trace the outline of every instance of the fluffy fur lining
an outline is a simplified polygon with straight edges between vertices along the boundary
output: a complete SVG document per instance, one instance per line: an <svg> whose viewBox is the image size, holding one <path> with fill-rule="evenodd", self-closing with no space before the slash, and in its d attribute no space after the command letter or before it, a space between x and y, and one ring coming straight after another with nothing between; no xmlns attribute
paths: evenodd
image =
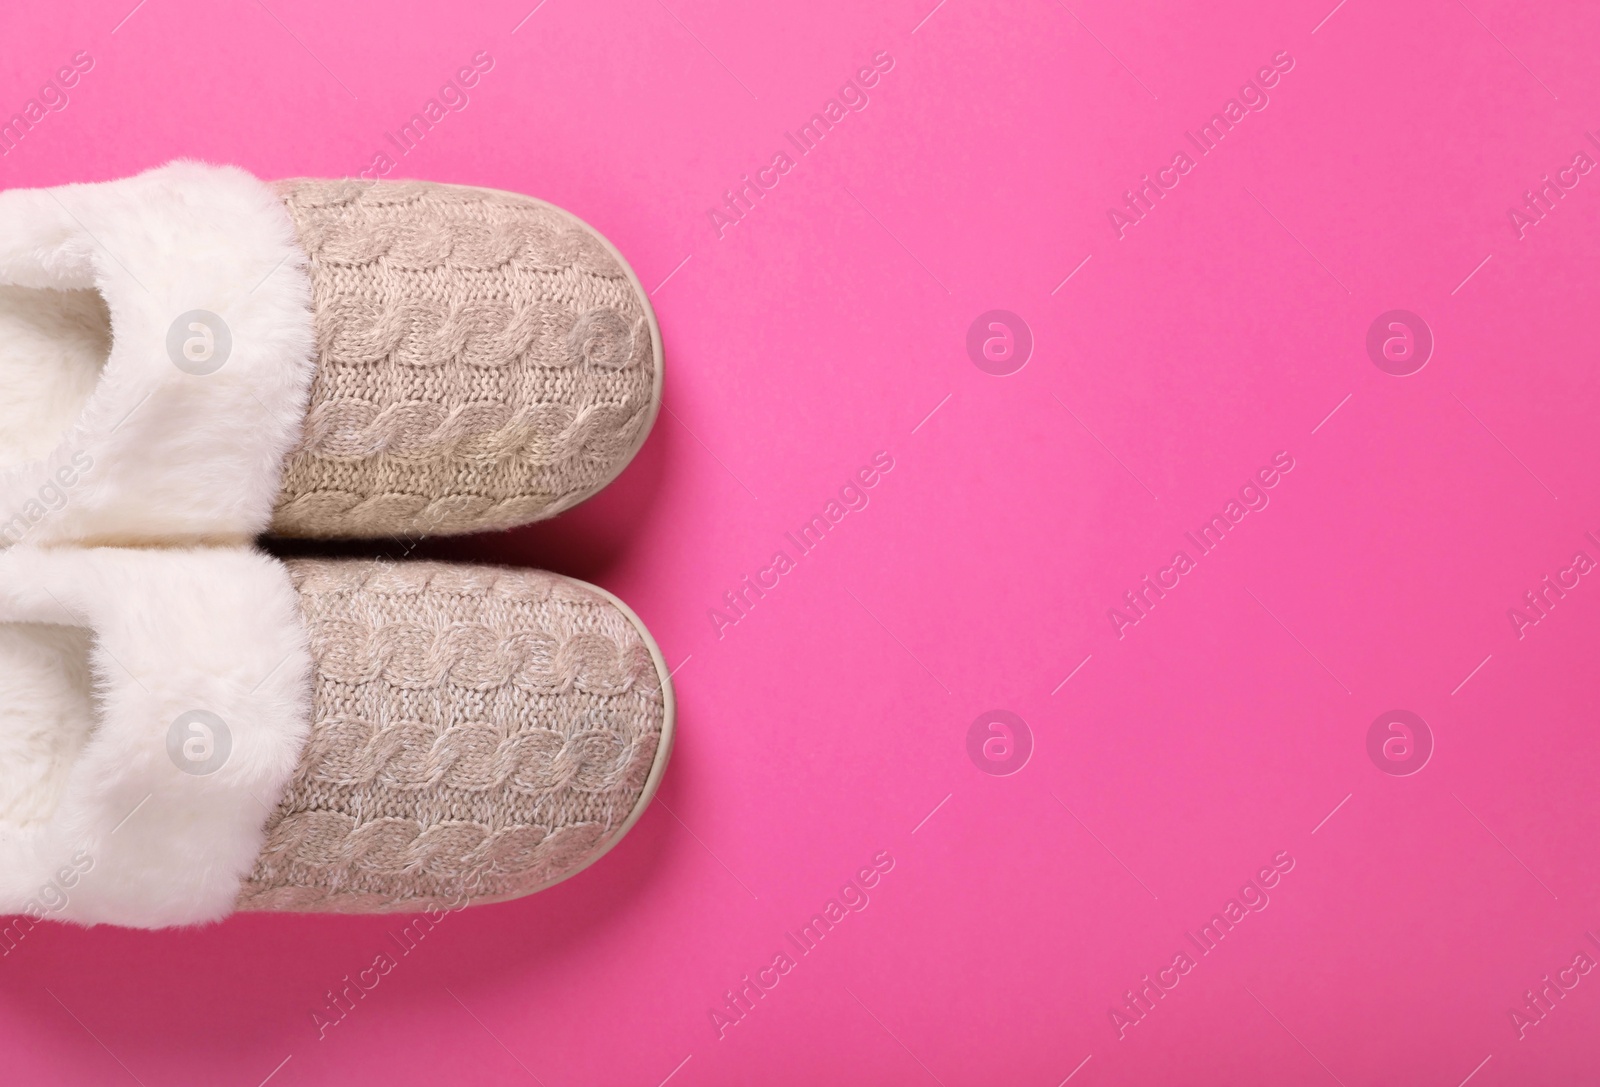
<svg viewBox="0 0 1600 1087"><path fill-rule="evenodd" d="M233 542L266 529L278 490L283 459L299 437L314 364L314 333L306 259L286 211L272 188L237 168L178 162L120 181L0 193L0 385L7 391L0 412L0 545L59 543ZM198 309L221 316L232 339L222 368L202 376L179 367L169 349L169 332L180 317Z"/></svg>
<svg viewBox="0 0 1600 1087"><path fill-rule="evenodd" d="M301 757L310 728L311 658L294 588L280 563L244 549L163 551L42 549L21 545L0 553L0 708L0 913L150 928L215 920L228 914L263 845L263 829ZM201 731L185 723L200 710L222 725Z"/></svg>

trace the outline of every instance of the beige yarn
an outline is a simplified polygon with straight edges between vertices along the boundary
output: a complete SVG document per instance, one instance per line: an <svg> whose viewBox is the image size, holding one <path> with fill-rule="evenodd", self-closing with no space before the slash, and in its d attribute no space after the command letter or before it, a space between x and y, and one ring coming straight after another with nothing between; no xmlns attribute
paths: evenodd
<svg viewBox="0 0 1600 1087"><path fill-rule="evenodd" d="M318 356L302 440L288 457L271 530L279 535L317 538L461 533L504 528L555 515L592 494L622 470L650 428L660 399L660 343L648 302L630 272L600 235L565 211L517 194L421 182L293 180L277 184L310 262Z"/></svg>
<svg viewBox="0 0 1600 1087"><path fill-rule="evenodd" d="M299 594L315 664L313 730L296 775L266 825L266 845L237 902L241 910L348 912L417 911L515 897L545 887L584 867L615 840L640 802L667 725L667 683L640 628L602 592L571 579L543 572L420 562L398 564L299 558L286 563Z"/></svg>

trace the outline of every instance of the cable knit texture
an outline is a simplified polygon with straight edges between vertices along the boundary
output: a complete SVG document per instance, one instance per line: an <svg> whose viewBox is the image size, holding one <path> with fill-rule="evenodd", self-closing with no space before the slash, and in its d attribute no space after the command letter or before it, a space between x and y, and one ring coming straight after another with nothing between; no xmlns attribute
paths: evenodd
<svg viewBox="0 0 1600 1087"><path fill-rule="evenodd" d="M239 909L338 912L414 911L510 898L538 890L577 871L611 844L643 795L666 726L665 682L637 625L604 595L581 583L551 573L441 564L302 559L287 562L308 630L314 667L313 730L295 777L266 825L266 845L239 899Z"/></svg>
<svg viewBox="0 0 1600 1087"><path fill-rule="evenodd" d="M297 180L277 184L309 259L317 341L317 368L300 444L288 457L272 528L279 535L321 538L462 533L504 528L555 515L594 493L624 468L654 421L660 389L660 346L647 298L601 236L567 212L522 195L431 183Z"/></svg>

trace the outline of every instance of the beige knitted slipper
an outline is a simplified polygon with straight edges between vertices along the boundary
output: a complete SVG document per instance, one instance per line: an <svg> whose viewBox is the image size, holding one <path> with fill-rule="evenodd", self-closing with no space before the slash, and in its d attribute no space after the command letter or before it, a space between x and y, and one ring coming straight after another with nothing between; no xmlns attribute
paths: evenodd
<svg viewBox="0 0 1600 1087"><path fill-rule="evenodd" d="M603 590L553 574L483 567L304 559L283 563L246 550L15 549L0 552L0 912L155 928L215 920L236 909L347 912L440 910L519 897L571 877L611 849L640 816L659 785L673 743L675 702L662 654L632 611Z"/></svg>
<svg viewBox="0 0 1600 1087"><path fill-rule="evenodd" d="M614 246L567 212L522 195L424 182L290 181L269 185L233 168L176 163L116 182L0 193L0 434L0 546L20 542L134 543L237 540L267 531L301 537L417 536L503 529L558 514L593 494L621 472L643 443L659 410L664 369L659 328L642 285Z"/></svg>
<svg viewBox="0 0 1600 1087"><path fill-rule="evenodd" d="M597 232L566 212L523 195L419 182L293 181L278 185L310 264L318 358L303 435L289 457L271 528L281 535L315 537L468 532L503 528L552 516L597 492L627 465L646 437L659 409L663 373L660 331L643 288L619 252Z"/></svg>

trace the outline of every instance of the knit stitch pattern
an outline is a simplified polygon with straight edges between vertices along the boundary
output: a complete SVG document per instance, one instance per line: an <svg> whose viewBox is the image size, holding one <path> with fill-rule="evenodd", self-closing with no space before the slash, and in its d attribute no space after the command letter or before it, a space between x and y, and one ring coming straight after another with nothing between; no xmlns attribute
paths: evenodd
<svg viewBox="0 0 1600 1087"><path fill-rule="evenodd" d="M315 538L450 534L500 529L555 515L591 495L621 471L647 433L657 411L660 348L648 301L599 234L563 210L517 194L414 181L294 180L277 185L310 263L318 362L300 442L287 459L271 530L280 535Z"/></svg>
<svg viewBox="0 0 1600 1087"><path fill-rule="evenodd" d="M517 897L558 882L605 851L641 799L665 728L665 681L639 628L604 595L577 581L543 572L416 562L299 559L287 561L309 634L314 665L313 730L294 778L266 825L266 843L237 903L242 910L361 912L421 911Z"/></svg>

